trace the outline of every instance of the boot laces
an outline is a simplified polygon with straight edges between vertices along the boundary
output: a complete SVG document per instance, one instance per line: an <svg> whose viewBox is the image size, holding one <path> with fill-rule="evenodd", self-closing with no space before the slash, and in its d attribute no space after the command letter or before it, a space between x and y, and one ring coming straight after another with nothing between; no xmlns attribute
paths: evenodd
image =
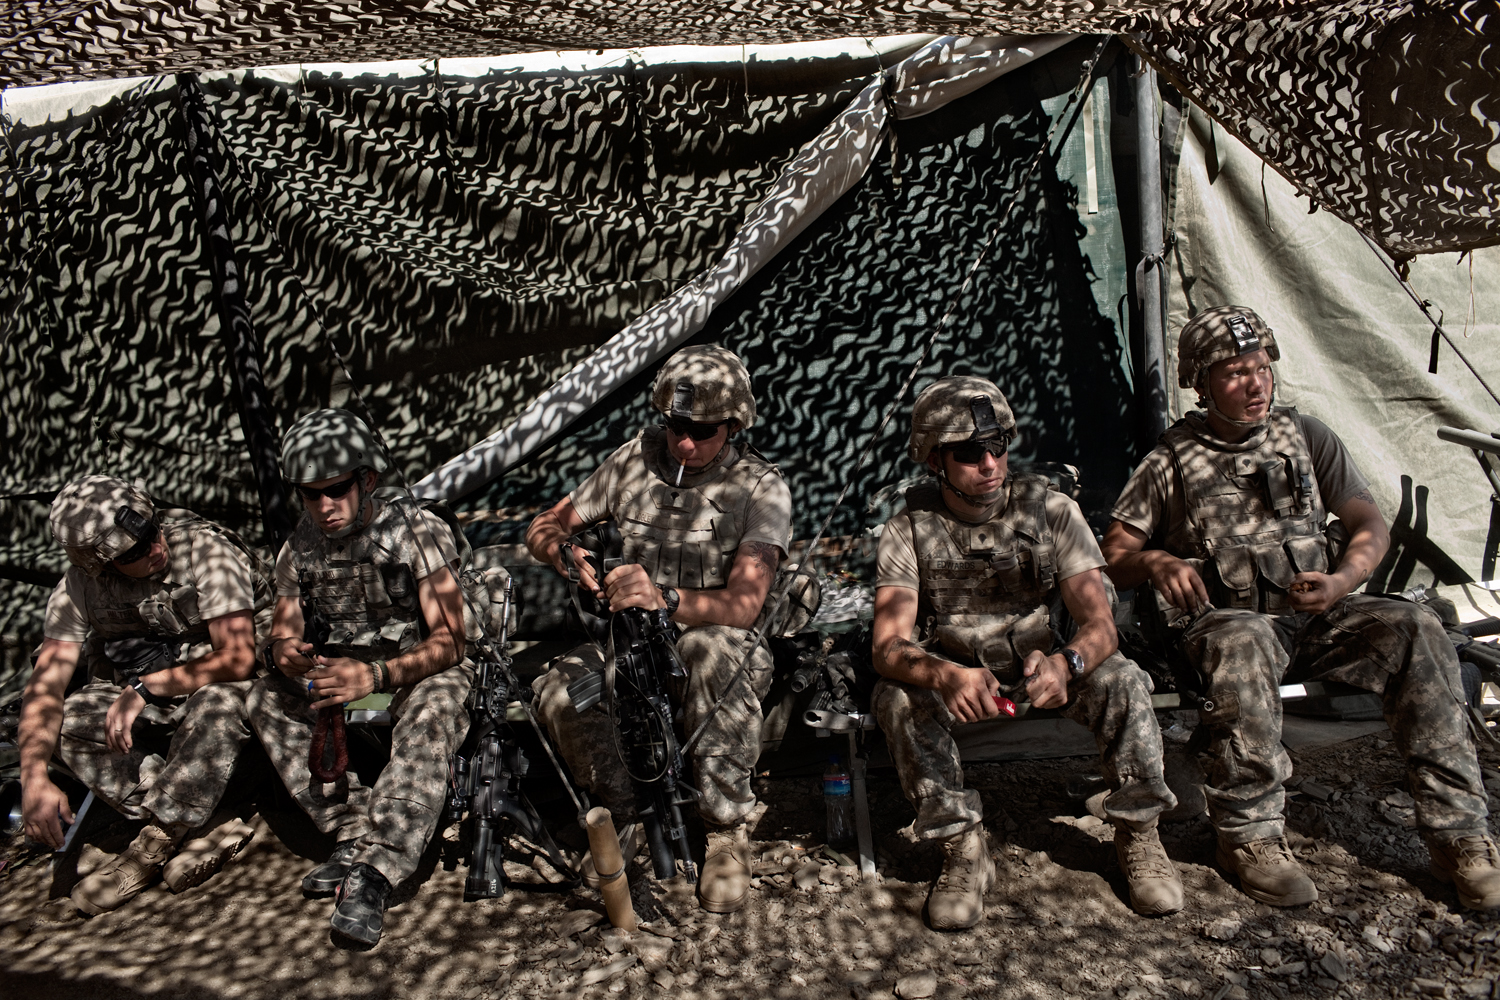
<svg viewBox="0 0 1500 1000"><path fill-rule="evenodd" d="M1500 868L1500 853L1494 843L1487 835L1472 835L1457 838L1450 843L1455 854L1456 866L1461 869L1488 868Z"/></svg>
<svg viewBox="0 0 1500 1000"><path fill-rule="evenodd" d="M968 855L965 850L964 838L960 837L944 842L945 860L943 868L937 882L938 891L967 892L975 874L975 860Z"/></svg>
<svg viewBox="0 0 1500 1000"><path fill-rule="evenodd" d="M1147 878L1171 878L1174 874L1164 850L1157 839L1149 839L1136 835L1130 835L1124 846L1124 854L1129 876Z"/></svg>
<svg viewBox="0 0 1500 1000"><path fill-rule="evenodd" d="M1285 839L1278 837L1253 841L1243 846L1257 861L1263 867L1295 865L1296 861Z"/></svg>

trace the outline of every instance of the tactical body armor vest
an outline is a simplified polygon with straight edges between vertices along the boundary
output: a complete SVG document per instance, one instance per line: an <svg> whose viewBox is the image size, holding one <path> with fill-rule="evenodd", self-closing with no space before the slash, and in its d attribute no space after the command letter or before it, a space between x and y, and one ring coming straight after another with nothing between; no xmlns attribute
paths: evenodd
<svg viewBox="0 0 1500 1000"><path fill-rule="evenodd" d="M328 538L304 512L288 543L304 600L311 611L322 615L332 627L323 655L347 656L366 661L391 658L411 648L428 634L418 595L418 571L425 575L442 567L423 567L415 532L426 528L418 523L419 507L404 496L391 496L382 491L375 518L363 529L343 538Z"/></svg>
<svg viewBox="0 0 1500 1000"><path fill-rule="evenodd" d="M990 521L974 525L956 519L944 506L938 484L926 483L910 488L905 495L907 513L911 521L920 579L919 629L922 642L936 642L943 654L964 665L987 667L1009 682L1019 681L1022 661L1032 650L1050 651L1054 642L1049 606L1056 584L1055 547L1044 509L1049 482L1045 476L1012 473L1004 487L1007 495Z"/></svg>
<svg viewBox="0 0 1500 1000"><path fill-rule="evenodd" d="M159 529L168 552L168 566L158 578L133 578L109 569L86 581L83 611L92 631L86 644L94 675L108 678L115 670L103 654L104 644L118 639L146 639L172 646L194 646L210 642L209 630L198 609L198 593L193 574L192 553L195 540L204 532L221 536L242 552L250 568L254 591L254 609L258 635L267 631L274 592L264 562L234 533L183 509L163 510ZM205 653L207 649L190 652L188 658Z"/></svg>
<svg viewBox="0 0 1500 1000"><path fill-rule="evenodd" d="M710 470L684 475L680 486L675 484L678 467L666 457L663 428L649 427L639 437L645 472L622 486L618 509L612 512L622 534L624 562L640 564L656 585L690 589L712 589L726 586L731 563L748 519L751 498L758 483L768 475L780 476L778 469L753 453L742 453L732 444L726 446L726 453Z"/></svg>
<svg viewBox="0 0 1500 1000"><path fill-rule="evenodd" d="M1233 446L1204 434L1207 425L1186 419L1178 421L1163 436L1183 485L1187 519L1198 549L1190 555L1200 569L1215 606L1249 609L1271 614L1288 613L1287 590L1298 572L1326 572L1329 566L1328 542L1324 529L1327 515L1316 482L1310 449L1295 420L1296 410L1288 407L1273 407L1263 428Z"/></svg>

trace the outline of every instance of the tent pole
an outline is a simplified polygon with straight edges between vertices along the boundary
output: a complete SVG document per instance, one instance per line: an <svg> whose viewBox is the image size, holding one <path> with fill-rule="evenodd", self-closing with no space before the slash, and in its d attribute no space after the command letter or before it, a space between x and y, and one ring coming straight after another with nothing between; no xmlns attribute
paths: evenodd
<svg viewBox="0 0 1500 1000"><path fill-rule="evenodd" d="M1167 427L1167 400L1164 297L1165 253L1162 175L1156 72L1141 58L1140 74L1136 76L1137 162L1141 258L1136 269L1136 286L1143 322L1142 392L1146 405L1144 426L1153 445Z"/></svg>
<svg viewBox="0 0 1500 1000"><path fill-rule="evenodd" d="M253 325L245 298L231 234L231 223L219 180L220 174L213 124L196 75L189 72L176 75L187 139L190 182L202 229L203 252L212 273L222 336L226 346L243 431L257 481L264 529L273 551L278 551L290 533L291 521L278 464L279 438L263 377L262 346Z"/></svg>

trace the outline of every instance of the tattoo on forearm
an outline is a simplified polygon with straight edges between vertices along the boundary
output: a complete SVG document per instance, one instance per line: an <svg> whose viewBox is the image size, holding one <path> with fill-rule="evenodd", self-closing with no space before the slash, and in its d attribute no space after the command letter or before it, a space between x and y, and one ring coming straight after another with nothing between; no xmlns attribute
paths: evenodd
<svg viewBox="0 0 1500 1000"><path fill-rule="evenodd" d="M895 663L903 663L908 666L915 666L927 655L924 649L918 644L908 639L898 638L889 644L887 656L889 661Z"/></svg>
<svg viewBox="0 0 1500 1000"><path fill-rule="evenodd" d="M762 564L770 575L774 575L778 570L780 562L779 547L768 543L757 541L746 541L738 548L737 558L743 556L754 560Z"/></svg>

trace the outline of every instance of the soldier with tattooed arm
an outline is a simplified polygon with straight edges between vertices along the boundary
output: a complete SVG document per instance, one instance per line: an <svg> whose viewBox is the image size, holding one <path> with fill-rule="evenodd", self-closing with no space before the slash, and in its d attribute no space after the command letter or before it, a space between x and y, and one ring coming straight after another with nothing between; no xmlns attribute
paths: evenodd
<svg viewBox="0 0 1500 1000"><path fill-rule="evenodd" d="M1117 502L1103 548L1116 584L1138 589L1137 606L1158 620L1159 630L1203 676L1206 702L1200 720L1208 727L1214 761L1205 790L1218 840L1218 861L1253 899L1282 907L1315 902L1317 889L1293 856L1284 835L1284 790L1292 765L1282 745L1279 684L1332 679L1382 694L1385 714L1407 763L1408 779L1435 877L1454 884L1464 906L1500 908L1500 856L1487 831L1486 795L1467 723L1458 659L1437 615L1416 603L1354 592L1369 576L1389 548L1388 529L1363 477L1338 438L1323 422L1275 404L1273 362L1281 357L1274 335L1259 315L1241 306L1208 309L1189 321L1180 335L1179 385L1197 392L1201 407L1173 425L1137 468Z"/></svg>
<svg viewBox="0 0 1500 1000"><path fill-rule="evenodd" d="M936 929L971 928L982 917L983 897L997 875L986 840L979 792L965 788L953 726L997 717L1002 693L1042 708L1059 708L1094 733L1110 788L1103 802L1135 910L1147 916L1172 913L1183 907L1183 886L1156 833L1159 815L1177 802L1164 781L1161 738L1151 704L1149 678L1120 653L1110 603L1100 572L1105 560L1076 503L1050 487L1047 477L1010 471L1008 449L1017 427L1007 402L993 382L977 377L946 377L927 387L914 404L909 455L937 477L907 490L905 506L882 530L878 551L874 633L875 667L882 676L872 701L906 795L916 809L915 833L942 842L946 861L928 897L928 922ZM1078 626L1069 638L1058 607Z"/></svg>

